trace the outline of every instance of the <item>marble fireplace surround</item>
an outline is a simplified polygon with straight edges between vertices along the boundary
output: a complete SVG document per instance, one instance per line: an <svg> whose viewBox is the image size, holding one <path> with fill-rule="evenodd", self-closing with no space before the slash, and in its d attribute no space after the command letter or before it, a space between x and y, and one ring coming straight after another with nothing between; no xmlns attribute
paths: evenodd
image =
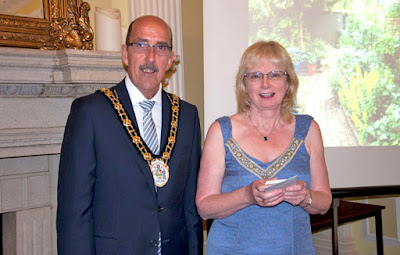
<svg viewBox="0 0 400 255"><path fill-rule="evenodd" d="M105 52L68 49L56 51L0 47L0 205L0 212L3 224L3 254L56 254L55 215L57 178L59 155L65 124L73 99L90 93L102 87L109 87L120 81L126 74L122 64L120 52Z"/></svg>

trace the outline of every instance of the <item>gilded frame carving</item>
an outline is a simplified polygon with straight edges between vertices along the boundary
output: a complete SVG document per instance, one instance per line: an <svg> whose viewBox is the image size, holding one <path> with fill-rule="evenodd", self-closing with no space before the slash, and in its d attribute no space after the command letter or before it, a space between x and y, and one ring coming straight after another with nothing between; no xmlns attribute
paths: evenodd
<svg viewBox="0 0 400 255"><path fill-rule="evenodd" d="M0 14L0 46L46 49L58 50L66 48L85 49L93 50L93 31L90 25L88 13L90 9L89 4L80 0L43 0L44 19L32 18Z"/></svg>

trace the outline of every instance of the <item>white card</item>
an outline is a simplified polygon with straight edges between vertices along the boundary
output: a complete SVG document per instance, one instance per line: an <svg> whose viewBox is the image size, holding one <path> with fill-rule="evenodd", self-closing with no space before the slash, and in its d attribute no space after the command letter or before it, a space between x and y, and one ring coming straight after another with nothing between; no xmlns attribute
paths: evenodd
<svg viewBox="0 0 400 255"><path fill-rule="evenodd" d="M277 189L283 189L289 186L295 185L297 182L297 175L288 179L272 180L267 180L265 184L266 185L271 185L265 188L265 192L266 192Z"/></svg>

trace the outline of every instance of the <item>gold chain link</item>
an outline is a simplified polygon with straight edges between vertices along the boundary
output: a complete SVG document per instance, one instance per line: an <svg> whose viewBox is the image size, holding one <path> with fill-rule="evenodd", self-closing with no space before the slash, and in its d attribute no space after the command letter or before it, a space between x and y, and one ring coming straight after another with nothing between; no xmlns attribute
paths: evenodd
<svg viewBox="0 0 400 255"><path fill-rule="evenodd" d="M109 88L103 88L99 90L107 96L114 106L115 109L120 117L122 123L125 127L131 137L132 141L137 147L141 153L144 159L148 162L149 166L151 166L151 162L153 158L151 154L147 150L141 138L133 127L132 122L127 115L123 107L118 98L118 95L116 91L112 92ZM166 165L169 160L176 141L176 137L178 128L179 104L179 97L172 93L173 100L168 96L172 104L172 116L170 134L168 138L168 143L163 153L161 158Z"/></svg>

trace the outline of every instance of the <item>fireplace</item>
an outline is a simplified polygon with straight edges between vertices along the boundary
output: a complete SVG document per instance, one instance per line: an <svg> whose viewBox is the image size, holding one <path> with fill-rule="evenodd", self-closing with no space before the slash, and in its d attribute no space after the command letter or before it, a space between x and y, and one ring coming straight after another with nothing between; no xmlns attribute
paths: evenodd
<svg viewBox="0 0 400 255"><path fill-rule="evenodd" d="M65 124L73 99L90 93L102 87L109 87L120 81L126 74L122 64L120 52L108 52L88 51L68 49L57 51L0 47L0 199L0 208L3 254L56 254L56 235L55 224L57 179L59 155Z"/></svg>

